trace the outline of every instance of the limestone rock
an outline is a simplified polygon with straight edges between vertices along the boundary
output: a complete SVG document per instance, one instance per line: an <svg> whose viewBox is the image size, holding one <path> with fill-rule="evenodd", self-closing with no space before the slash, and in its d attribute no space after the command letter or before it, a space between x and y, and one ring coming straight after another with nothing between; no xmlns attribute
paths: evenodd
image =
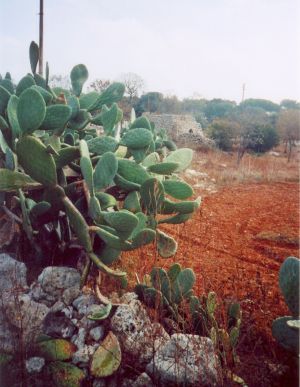
<svg viewBox="0 0 300 387"><path fill-rule="evenodd" d="M152 324L146 311L139 300L132 300L129 305L120 305L117 309L111 320L111 327L118 337L124 351L134 359L138 364L142 365L148 362L153 356L153 354L158 348L169 340L169 336L161 325L157 323Z"/></svg>
<svg viewBox="0 0 300 387"><path fill-rule="evenodd" d="M104 327L101 325L91 329L89 333L89 335L93 340L97 342L103 339L105 332Z"/></svg>
<svg viewBox="0 0 300 387"><path fill-rule="evenodd" d="M26 367L27 371L29 374L34 373L40 373L45 364L45 359L41 357L32 357L27 360L26 361Z"/></svg>
<svg viewBox="0 0 300 387"><path fill-rule="evenodd" d="M27 270L25 264L14 259L9 255L3 252L0 256L0 285L1 301L3 302L5 297L10 295L15 294L27 288L27 281L26 276Z"/></svg>
<svg viewBox="0 0 300 387"><path fill-rule="evenodd" d="M46 267L39 276L37 283L33 284L30 293L33 299L37 301L43 302L49 306L53 305L56 301L63 301L67 305L71 303L79 295L80 291L80 274L76 269L68 267L54 267Z"/></svg>
<svg viewBox="0 0 300 387"><path fill-rule="evenodd" d="M155 353L153 358L146 368L147 373L153 377L155 381L163 385L174 384L181 386L218 386L217 359L214 350L213 342L208 338L189 334L175 334L171 336L170 341L163 346Z"/></svg>
<svg viewBox="0 0 300 387"><path fill-rule="evenodd" d="M97 298L92 294L82 294L73 301L73 305L76 310L77 308L78 313L81 315L86 315L88 311L88 309L91 305L96 304L98 303Z"/></svg>
<svg viewBox="0 0 300 387"><path fill-rule="evenodd" d="M10 324L21 330L24 342L27 344L33 343L35 339L42 331L42 327L43 321L50 309L45 305L31 300L29 296L25 294L23 294L12 300L6 305L5 311L7 318Z"/></svg>
<svg viewBox="0 0 300 387"><path fill-rule="evenodd" d="M52 337L56 337L69 338L73 335L76 329L76 327L71 321L63 312L64 311L57 311L59 312L52 313L52 312L48 313L43 322L43 333Z"/></svg>
<svg viewBox="0 0 300 387"><path fill-rule="evenodd" d="M72 361L74 364L83 366L84 365L88 364L90 360L95 352L98 346L99 345L84 345L84 346L80 348L73 354Z"/></svg>
<svg viewBox="0 0 300 387"><path fill-rule="evenodd" d="M131 386L134 387L154 387L154 385L151 379L148 374L144 372L145 373L140 374L137 378L133 383Z"/></svg>

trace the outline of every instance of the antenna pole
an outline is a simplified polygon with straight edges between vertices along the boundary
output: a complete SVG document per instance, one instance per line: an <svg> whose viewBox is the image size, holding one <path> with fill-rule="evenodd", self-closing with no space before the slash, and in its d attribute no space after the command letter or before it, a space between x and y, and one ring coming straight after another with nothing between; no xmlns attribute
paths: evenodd
<svg viewBox="0 0 300 387"><path fill-rule="evenodd" d="M243 82L242 91L242 103L244 101L245 95L246 84L244 83Z"/></svg>
<svg viewBox="0 0 300 387"><path fill-rule="evenodd" d="M40 0L40 4L39 23L39 73L42 77L43 73L43 18L44 14L43 10L44 6L44 0Z"/></svg>

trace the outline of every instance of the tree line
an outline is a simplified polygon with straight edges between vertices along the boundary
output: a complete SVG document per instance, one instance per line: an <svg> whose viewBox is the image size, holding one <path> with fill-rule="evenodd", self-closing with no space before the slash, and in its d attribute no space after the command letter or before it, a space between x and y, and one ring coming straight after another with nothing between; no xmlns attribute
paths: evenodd
<svg viewBox="0 0 300 387"><path fill-rule="evenodd" d="M234 101L217 98L209 100L202 98L187 98L180 100L176 95L166 96L158 91L143 93L144 85L143 79L135 73L122 74L119 78L125 85L126 94L119 103L124 113L124 119L129 118L133 106L138 117L145 112L160 114L191 114L200 125L206 134L215 141L217 147L225 151L238 150L238 163L246 151L261 153L268 151L277 145L282 141L285 146L285 151L289 161L291 157L293 148L300 139L300 103L294 100L284 99L278 104L266 99L246 99L238 104ZM97 79L88 86L90 91L96 90L101 92L109 86L111 80L105 79ZM53 76L52 83L63 83L66 88L65 84L67 80L60 76Z"/></svg>

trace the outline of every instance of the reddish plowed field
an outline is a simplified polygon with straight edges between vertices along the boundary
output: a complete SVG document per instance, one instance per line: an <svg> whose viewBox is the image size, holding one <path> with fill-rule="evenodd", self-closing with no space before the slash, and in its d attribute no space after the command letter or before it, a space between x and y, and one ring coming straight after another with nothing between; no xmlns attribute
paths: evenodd
<svg viewBox="0 0 300 387"><path fill-rule="evenodd" d="M298 237L299 223L299 186L295 183L273 183L271 184L249 184L223 188L218 192L204 198L200 209L193 219L183 225L161 228L175 237L179 245L176 256L166 260L156 256L154 247L149 247L123 255L122 265L129 272L137 272L140 278L155 265L167 267L174 261L180 262L185 267L192 267L197 275L197 291L199 295L204 291L214 290L222 300L237 300L241 302L243 313L243 330L238 350L242 361L239 371L250 386L279 385L275 380L278 375L273 376L267 363L282 363L281 354L271 335L271 324L273 319L288 312L278 288L278 273L280 265L286 256L299 256L298 247L291 243L258 240L254 237L262 231L275 232L294 239Z"/></svg>

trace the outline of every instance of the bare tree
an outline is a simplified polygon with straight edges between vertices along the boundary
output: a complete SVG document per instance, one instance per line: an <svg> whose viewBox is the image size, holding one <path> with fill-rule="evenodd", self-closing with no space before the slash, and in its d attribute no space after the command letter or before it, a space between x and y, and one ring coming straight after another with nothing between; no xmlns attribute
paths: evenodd
<svg viewBox="0 0 300 387"><path fill-rule="evenodd" d="M50 87L60 87L67 90L71 90L71 84L70 77L65 75L57 74L52 74L49 79L49 83Z"/></svg>
<svg viewBox="0 0 300 387"><path fill-rule="evenodd" d="M125 86L125 90L126 94L128 94L130 101L135 97L138 97L140 92L141 92L145 84L143 79L138 75L134 73L128 72L130 73L126 73L122 74L120 78L121 82L123 82Z"/></svg>
<svg viewBox="0 0 300 387"><path fill-rule="evenodd" d="M103 92L109 85L110 87L111 81L107 79L95 79L90 85L89 87L93 90L99 92Z"/></svg>

